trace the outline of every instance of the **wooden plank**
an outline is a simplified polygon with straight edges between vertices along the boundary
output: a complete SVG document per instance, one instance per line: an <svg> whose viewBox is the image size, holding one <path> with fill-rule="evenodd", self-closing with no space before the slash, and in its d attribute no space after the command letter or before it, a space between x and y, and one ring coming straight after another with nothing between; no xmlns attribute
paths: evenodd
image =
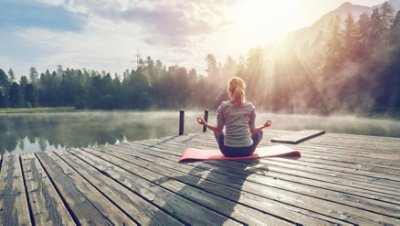
<svg viewBox="0 0 400 226"><path fill-rule="evenodd" d="M379 179L373 179L355 175L351 175L344 173L337 172L326 169L316 169L305 166L297 165L299 160L288 162L290 163L279 162L278 157L273 159L264 159L260 160L261 164L267 164L270 171L275 169L283 173L296 175L308 178L313 178L319 180L323 180L329 182L334 182L340 184L349 186L353 186L364 189L367 188L370 190L385 194L397 196L398 192L398 188L394 187L390 187ZM185 145L171 141L167 143L163 143L162 145L157 146L158 148L163 147L169 147L166 149L158 149L157 152L169 153L175 155L177 160L180 155L176 150L181 151L184 149ZM148 147L154 147L147 141L138 141L134 143L148 145ZM201 148L203 146L191 145L192 146Z"/></svg>
<svg viewBox="0 0 400 226"><path fill-rule="evenodd" d="M169 190L154 183L152 180L144 179L142 174L142 170L134 171L129 170L129 164L120 163L122 161L108 156L106 157L107 161L102 158L89 154L89 148L85 148L84 151L73 152L78 156L93 166L98 170L105 172L115 179L119 181L133 191L140 194L147 199L151 201L160 208L177 218L183 220L181 221L195 225L212 225L214 224L239 225L241 224L227 217L217 213L195 202L189 200ZM207 216L205 217L198 217L200 216Z"/></svg>
<svg viewBox="0 0 400 226"><path fill-rule="evenodd" d="M380 168L382 172L392 174L398 175L398 171L400 170L400 162L396 161L384 160L384 161L380 159L368 157L360 155L351 155L342 153L338 153L328 149L324 149L312 147L297 146L296 149L302 153L302 157L309 157L317 159L328 160L334 162L340 162L360 165L361 167L365 167L371 169L375 167Z"/></svg>
<svg viewBox="0 0 400 226"><path fill-rule="evenodd" d="M396 169L368 164L364 162L358 161L355 159L350 159L342 158L334 156L335 157L327 156L321 156L316 153L311 153L305 150L299 150L302 154L301 161L305 163L309 163L327 165L335 167L339 167L343 169L347 169L351 171L358 171L357 174L362 175L367 175L365 176L384 178L392 180L399 181L400 179L400 169Z"/></svg>
<svg viewBox="0 0 400 226"><path fill-rule="evenodd" d="M34 219L35 225L76 225L55 189L51 183L47 175L41 166L33 153L26 153L21 155L22 166L25 177L25 181L30 204Z"/></svg>
<svg viewBox="0 0 400 226"><path fill-rule="evenodd" d="M145 153L131 152L127 152L122 149L118 149L115 147L102 147L101 149L95 148L97 150L113 156L124 156L124 159L138 166L139 167L148 169L156 173L157 172L165 176L199 188L210 193L220 196L238 203L237 205L242 204L259 210L272 215L288 219L293 222L306 225L346 224L345 222L314 213L309 211L284 204L281 202L266 198L257 194L249 193L245 187L240 187L240 182L247 183L245 176L239 181L234 180L227 184L215 183L207 177L211 177L212 171L206 171L184 164L172 163L160 158L156 158ZM248 224L251 219L244 222ZM246 213L250 211L247 209Z"/></svg>
<svg viewBox="0 0 400 226"><path fill-rule="evenodd" d="M247 177L247 181L252 181L274 187L279 189L290 190L309 196L317 197L325 202L328 201L352 206L363 209L368 208L367 212L360 211L357 209L348 208L349 213L355 212L359 213L360 217L364 214L369 214L369 211L374 211L375 213L384 214L394 217L400 216L400 210L397 205L367 199L360 197L348 195L349 194L344 195L340 193L309 186L281 181L263 176L257 175L250 175ZM233 184L233 178L234 178L242 174L246 175L249 174L241 170L245 165L237 165L233 168L228 170L224 173L229 175ZM164 168L169 166L181 170L181 166L172 161L166 165L162 164ZM129 157L129 152L124 152L120 154L125 156ZM216 169L214 166L211 171L221 171L221 168ZM161 163L162 159L156 159L154 163ZM345 212L345 208L341 207L337 209ZM369 218L374 219L376 217L373 213ZM222 179L215 178L215 182L222 181ZM256 190L267 190L267 188L253 189ZM153 157L151 157L146 159L150 162ZM145 159L144 155L140 155L141 159ZM183 171L183 173L191 173L187 171ZM331 202L330 207L335 206ZM225 165L225 163L222 163L218 166ZM390 216L387 220L391 221ZM138 155L137 151L134 155ZM300 199L304 199L303 195ZM207 164L202 163L202 166ZM246 189L243 186L242 189ZM317 203L312 205L318 205Z"/></svg>
<svg viewBox="0 0 400 226"><path fill-rule="evenodd" d="M181 182L177 181L173 175L167 176L163 173L166 169L159 168L155 171L150 170L146 167L141 167L149 165L147 162L137 158L137 162L144 162L144 165L138 165L134 164L130 161L124 161L122 165L129 167L129 170L136 172L142 171L142 175L160 186L189 199L201 204L214 211L230 217L237 220L237 221L252 225L258 225L264 222L274 225L293 225L293 224L265 213L237 203L237 197L230 200L225 199L219 196L204 192L204 189L197 189L192 186L188 186ZM108 153L99 151L93 148L84 150L98 156L102 156L108 159L118 160L119 156L117 155L108 155Z"/></svg>
<svg viewBox="0 0 400 226"><path fill-rule="evenodd" d="M137 194L128 189L97 170L79 158L65 151L55 151L55 153L72 167L88 181L96 187L100 189L102 193L116 205L137 222L142 225L156 224L157 225L183 225L183 224L145 200Z"/></svg>
<svg viewBox="0 0 400 226"><path fill-rule="evenodd" d="M332 201L336 201L342 198L334 196L335 192L339 194L346 193L346 199L358 199L356 206L362 207L363 206L374 206L373 203L369 203L369 199L382 199L386 202L397 203L394 205L400 204L400 199L396 196L386 196L379 193L381 192L369 192L362 189L356 189L346 186L338 186L334 184L324 182L320 180L311 180L306 178L273 172L272 169L268 168L268 172L264 174L263 171L262 164L248 166L246 163L238 162L230 162L218 164L218 162L211 162L207 163L203 163L202 166L208 165L212 165L228 167L234 169L241 168L244 163L246 166L246 171L256 174L262 173L263 180L265 180L267 176L270 180L265 183L272 186L276 184L275 180L282 175L284 180L290 182L294 181L286 186L288 189L292 188L297 191L305 190L304 192L310 195L315 195L326 199L330 197ZM150 156L148 152L140 153L134 146L125 150L120 150L113 146L113 150L121 151L126 155L139 156L142 158L149 157L145 160L151 161L153 158L155 162L163 162L163 159L167 160L170 164L180 168L184 168L185 164L178 164L166 156L156 151L152 152ZM325 189L328 185L328 191L334 193L326 196L325 192L317 189L321 188ZM375 212L386 212L386 208L392 207L390 205L382 209L376 209ZM374 201L377 206L386 206L385 203L381 203ZM285 187L282 183L275 186L278 187ZM364 195L366 199L359 197L360 193ZM253 175L250 175L247 180L252 180ZM298 187L300 182L300 185L304 184L305 188ZM306 185L317 187L314 189ZM398 210L397 212L387 214L398 214ZM315 186L316 183L322 186ZM258 177L260 175L254 175L254 177ZM356 197L351 198L352 194ZM281 172L285 172L284 168ZM350 191L354 190L353 193ZM307 180L309 181L307 185Z"/></svg>
<svg viewBox="0 0 400 226"><path fill-rule="evenodd" d="M290 168L297 168L298 170L313 171L318 171L318 173L322 173L333 176L338 177L352 181L360 181L365 182L369 184L376 184L380 188L390 190L394 192L398 191L400 184L398 180L399 176L390 175L375 173L367 173L353 169L349 169L321 164L307 163L303 163L301 159L297 161L291 161L290 159L282 158L268 158L264 159L261 159L262 162L279 164L280 165L284 164ZM169 142L171 147L176 147L180 143ZM148 141L138 141L138 143L145 144L149 145ZM194 147L198 147L194 141L191 146ZM202 144L205 142L198 142L198 144ZM289 165L285 163L290 162ZM166 143L163 145L167 145Z"/></svg>
<svg viewBox="0 0 400 226"><path fill-rule="evenodd" d="M397 194L398 194L398 193L397 192Z"/></svg>
<svg viewBox="0 0 400 226"><path fill-rule="evenodd" d="M83 178L75 171L53 153L38 152L36 155L49 175L52 181L54 181L55 186L73 213L75 219L81 224L120 224L135 225L135 223L130 219L105 197L93 186Z"/></svg>
<svg viewBox="0 0 400 226"><path fill-rule="evenodd" d="M282 135L278 137L271 138L271 142L283 143L296 144L313 138L321 135L325 133L325 131L321 130L303 130L292 133L286 135Z"/></svg>
<svg viewBox="0 0 400 226"><path fill-rule="evenodd" d="M28 202L26 195L23 178L21 167L18 153L13 155L7 155L3 156L2 169L0 173L0 225L32 225L29 209Z"/></svg>

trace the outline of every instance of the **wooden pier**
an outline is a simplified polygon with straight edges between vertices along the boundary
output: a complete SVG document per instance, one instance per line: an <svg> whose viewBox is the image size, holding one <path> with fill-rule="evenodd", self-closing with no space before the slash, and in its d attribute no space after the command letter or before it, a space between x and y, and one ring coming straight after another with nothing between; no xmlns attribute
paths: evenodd
<svg viewBox="0 0 400 226"><path fill-rule="evenodd" d="M268 158L256 160L226 161L213 161L182 163L176 162L185 147L217 147L211 132L203 134L191 134L109 145L60 151L5 155L1 157L0 174L0 225L104 225L109 224L124 225L319 225L400 225L400 138L394 138L327 133L296 145L284 144L302 152L302 158ZM275 145L269 142L270 138L292 132L266 129L264 135L264 140L261 146Z"/></svg>

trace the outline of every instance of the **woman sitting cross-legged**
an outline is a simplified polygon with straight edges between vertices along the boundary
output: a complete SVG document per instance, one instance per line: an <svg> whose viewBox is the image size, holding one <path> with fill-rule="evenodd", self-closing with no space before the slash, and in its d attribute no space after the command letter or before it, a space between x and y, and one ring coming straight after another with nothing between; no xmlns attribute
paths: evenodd
<svg viewBox="0 0 400 226"><path fill-rule="evenodd" d="M245 83L241 78L235 77L229 81L227 90L230 99L221 103L217 111L217 125L215 126L209 124L201 117L197 117L197 122L201 125L205 126L214 132L219 148L224 156L231 157L247 156L252 155L263 136L263 129L271 125L271 121L267 120L262 126L255 128L255 121L256 116L255 107L251 102L245 100ZM223 130L225 126L225 135Z"/></svg>

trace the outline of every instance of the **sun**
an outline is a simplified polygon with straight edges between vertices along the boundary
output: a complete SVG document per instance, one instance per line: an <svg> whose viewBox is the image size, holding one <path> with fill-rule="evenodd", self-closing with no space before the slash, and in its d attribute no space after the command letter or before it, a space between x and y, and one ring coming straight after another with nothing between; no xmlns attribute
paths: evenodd
<svg viewBox="0 0 400 226"><path fill-rule="evenodd" d="M248 0L244 1L240 1L233 10L231 15L235 28L234 28L242 42L258 42L266 44L266 42L271 41L295 29L298 29L303 23L303 18L304 12L301 4L296 0Z"/></svg>

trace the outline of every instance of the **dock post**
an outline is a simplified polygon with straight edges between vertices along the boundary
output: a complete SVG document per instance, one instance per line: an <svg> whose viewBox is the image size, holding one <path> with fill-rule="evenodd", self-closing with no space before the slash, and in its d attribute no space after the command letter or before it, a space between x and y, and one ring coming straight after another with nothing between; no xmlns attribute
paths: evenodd
<svg viewBox="0 0 400 226"><path fill-rule="evenodd" d="M208 121L208 112L207 108L204 112L204 119L207 123ZM207 128L206 126L203 126L203 132L206 132Z"/></svg>
<svg viewBox="0 0 400 226"><path fill-rule="evenodd" d="M182 109L180 110L179 119L179 136L184 134L184 110Z"/></svg>

